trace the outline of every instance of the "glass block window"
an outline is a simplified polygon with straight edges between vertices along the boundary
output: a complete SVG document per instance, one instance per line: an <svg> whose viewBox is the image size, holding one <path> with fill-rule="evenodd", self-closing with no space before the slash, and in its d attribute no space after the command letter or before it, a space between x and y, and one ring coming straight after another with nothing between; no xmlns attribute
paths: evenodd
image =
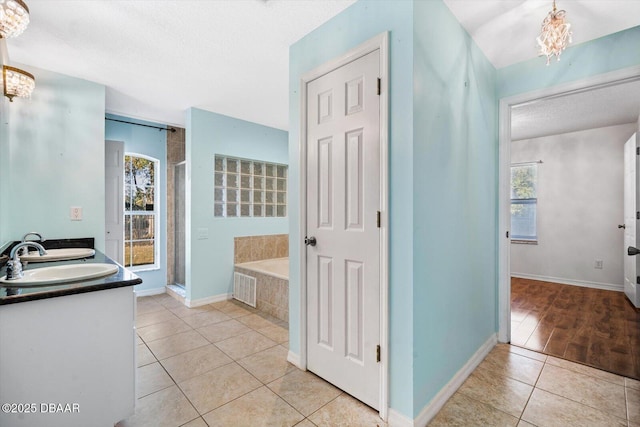
<svg viewBox="0 0 640 427"><path fill-rule="evenodd" d="M287 165L215 155L214 172L214 217L287 217L287 183L288 167Z"/></svg>
<svg viewBox="0 0 640 427"><path fill-rule="evenodd" d="M537 163L527 163L511 166L511 238L515 240L532 241L537 241Z"/></svg>
<svg viewBox="0 0 640 427"><path fill-rule="evenodd" d="M137 270L158 268L158 217L157 182L158 160L135 154L125 154L125 181L124 222L125 226L124 247L124 266Z"/></svg>

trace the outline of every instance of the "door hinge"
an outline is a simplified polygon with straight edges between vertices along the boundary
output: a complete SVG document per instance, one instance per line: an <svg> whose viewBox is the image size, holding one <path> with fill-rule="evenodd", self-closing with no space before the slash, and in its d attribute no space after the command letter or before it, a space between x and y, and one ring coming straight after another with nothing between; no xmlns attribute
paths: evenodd
<svg viewBox="0 0 640 427"><path fill-rule="evenodd" d="M640 212L636 212L636 219L640 220Z"/></svg>
<svg viewBox="0 0 640 427"><path fill-rule="evenodd" d="M509 238L509 231L506 231L506 238Z"/></svg>
<svg viewBox="0 0 640 427"><path fill-rule="evenodd" d="M376 362L378 362L378 364L381 360L381 350L380 345L377 345L376 348Z"/></svg>
<svg viewBox="0 0 640 427"><path fill-rule="evenodd" d="M377 95L381 95L381 78L377 78Z"/></svg>
<svg viewBox="0 0 640 427"><path fill-rule="evenodd" d="M640 155L640 147L636 147L636 154L639 155Z"/></svg>
<svg viewBox="0 0 640 427"><path fill-rule="evenodd" d="M381 212L379 211L377 211L377 217L376 221L377 225L377 228L381 228Z"/></svg>

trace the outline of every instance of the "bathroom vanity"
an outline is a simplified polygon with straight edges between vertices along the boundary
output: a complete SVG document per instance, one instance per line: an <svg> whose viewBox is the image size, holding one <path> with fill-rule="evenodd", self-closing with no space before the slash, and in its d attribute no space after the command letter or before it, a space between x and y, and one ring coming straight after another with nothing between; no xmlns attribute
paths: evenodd
<svg viewBox="0 0 640 427"><path fill-rule="evenodd" d="M117 272L107 277L54 285L14 287L0 283L0 406L0 427L111 426L135 412L135 296L132 286L142 282L140 278L117 264L97 250L94 256L82 260L35 263L29 263L24 270L74 263L111 263L118 267ZM4 267L0 272L0 277L5 275Z"/></svg>

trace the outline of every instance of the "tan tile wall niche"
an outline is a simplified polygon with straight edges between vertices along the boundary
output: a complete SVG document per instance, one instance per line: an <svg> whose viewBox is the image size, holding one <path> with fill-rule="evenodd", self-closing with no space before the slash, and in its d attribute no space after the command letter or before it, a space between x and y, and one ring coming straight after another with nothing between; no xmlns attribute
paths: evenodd
<svg viewBox="0 0 640 427"><path fill-rule="evenodd" d="M175 284L175 240L176 236L175 217L175 187L174 189L175 180L174 171L175 165L185 160L185 128L174 127L177 132L167 132L167 194L167 284Z"/></svg>
<svg viewBox="0 0 640 427"><path fill-rule="evenodd" d="M234 238L234 264L268 259L288 257L288 234L279 234L275 235L268 235L237 237Z"/></svg>

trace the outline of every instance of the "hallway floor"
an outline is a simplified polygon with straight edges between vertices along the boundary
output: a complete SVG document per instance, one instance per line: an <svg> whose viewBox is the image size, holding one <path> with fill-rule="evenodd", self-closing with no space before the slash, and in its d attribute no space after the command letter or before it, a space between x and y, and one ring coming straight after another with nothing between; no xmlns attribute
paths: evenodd
<svg viewBox="0 0 640 427"><path fill-rule="evenodd" d="M385 426L375 411L310 373L301 371L286 361L288 346L287 324L259 313L243 304L227 301L190 309L168 295L138 298L137 321L138 343L137 406L135 415L119 423L118 427L142 426L146 427L279 426ZM517 347L498 344L432 421L430 426L613 426L640 427L640 382Z"/></svg>
<svg viewBox="0 0 640 427"><path fill-rule="evenodd" d="M561 358L585 364L617 374L640 380L640 310L636 310L622 292L596 289L525 279L513 278L511 284L511 343L536 351Z"/></svg>

